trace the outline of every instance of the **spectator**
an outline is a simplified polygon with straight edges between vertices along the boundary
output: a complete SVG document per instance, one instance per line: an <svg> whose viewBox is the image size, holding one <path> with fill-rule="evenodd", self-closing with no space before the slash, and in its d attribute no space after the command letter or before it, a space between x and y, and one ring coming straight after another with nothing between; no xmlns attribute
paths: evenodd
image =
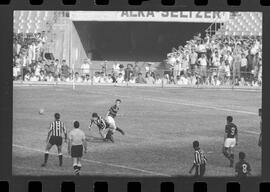
<svg viewBox="0 0 270 192"><path fill-rule="evenodd" d="M87 60L85 59L82 65L81 66L81 71L83 76L86 76L88 74L89 76L90 70L90 66Z"/></svg>
<svg viewBox="0 0 270 192"><path fill-rule="evenodd" d="M245 78L246 77L247 67L247 59L244 53L242 53L241 56L241 71L240 71L242 76Z"/></svg>
<svg viewBox="0 0 270 192"><path fill-rule="evenodd" d="M80 76L78 72L75 72L74 81L74 82L79 83L83 82L83 80Z"/></svg>
<svg viewBox="0 0 270 192"><path fill-rule="evenodd" d="M156 75L155 84L160 85L162 84L162 79L161 79L159 74Z"/></svg>
<svg viewBox="0 0 270 192"><path fill-rule="evenodd" d="M241 55L239 51L240 50L236 50L233 56L233 67L232 65L233 69L233 73L235 77L236 82L237 81L239 80L241 76L240 72L241 64Z"/></svg>
<svg viewBox="0 0 270 192"><path fill-rule="evenodd" d="M125 76L125 71L124 66L125 65L121 64L119 66L119 76L121 72L122 75L124 79Z"/></svg>
<svg viewBox="0 0 270 192"><path fill-rule="evenodd" d="M200 68L200 75L202 78L202 80L204 83L207 76L207 59L205 54L202 54L200 58L199 57L198 61Z"/></svg>
<svg viewBox="0 0 270 192"><path fill-rule="evenodd" d="M55 75L58 77L62 76L61 75L61 68L62 68L61 64L58 59L55 59L55 63L54 61L55 67Z"/></svg>
<svg viewBox="0 0 270 192"><path fill-rule="evenodd" d="M143 84L147 83L146 82L142 75L142 73L139 73L138 76L135 81L137 82L135 83Z"/></svg>
<svg viewBox="0 0 270 192"><path fill-rule="evenodd" d="M130 64L128 64L126 69L125 70L125 74L124 79L127 83L129 81L131 77L133 72L132 67L132 65Z"/></svg>
<svg viewBox="0 0 270 192"><path fill-rule="evenodd" d="M86 83L91 83L91 80L89 74L86 74L84 81Z"/></svg>
<svg viewBox="0 0 270 192"><path fill-rule="evenodd" d="M119 74L116 80L117 83L121 83L120 84L125 82L124 79L124 77L122 73L119 73Z"/></svg>
<svg viewBox="0 0 270 192"><path fill-rule="evenodd" d="M46 80L48 82L54 82L54 78L52 72L49 72L47 77Z"/></svg>
<svg viewBox="0 0 270 192"><path fill-rule="evenodd" d="M132 84L135 84L136 83L136 79L134 75L133 74L128 82Z"/></svg>
<svg viewBox="0 0 270 192"><path fill-rule="evenodd" d="M155 80L150 74L150 72L146 72L146 75L145 80L146 84L152 84L152 86L155 82Z"/></svg>
<svg viewBox="0 0 270 192"><path fill-rule="evenodd" d="M107 79L104 72L101 72L100 74L99 83L106 83L107 81Z"/></svg>
<svg viewBox="0 0 270 192"><path fill-rule="evenodd" d="M93 82L95 83L99 83L100 81L100 77L98 72L95 72L95 74L93 78Z"/></svg>
<svg viewBox="0 0 270 192"><path fill-rule="evenodd" d="M39 81L46 81L46 78L43 70L41 70L40 73L39 77Z"/></svg>
<svg viewBox="0 0 270 192"><path fill-rule="evenodd" d="M141 71L140 66L139 68L138 62L135 62L133 69L133 73L136 78Z"/></svg>
<svg viewBox="0 0 270 192"><path fill-rule="evenodd" d="M62 60L61 72L65 79L66 78L70 76L70 69L68 65L66 64L66 60Z"/></svg>
<svg viewBox="0 0 270 192"><path fill-rule="evenodd" d="M190 69L193 70L194 70L196 63L197 65L198 54L194 51L194 47L191 51L190 55L189 56Z"/></svg>
<svg viewBox="0 0 270 192"><path fill-rule="evenodd" d="M107 81L107 83L113 83L113 79L111 74L108 74Z"/></svg>

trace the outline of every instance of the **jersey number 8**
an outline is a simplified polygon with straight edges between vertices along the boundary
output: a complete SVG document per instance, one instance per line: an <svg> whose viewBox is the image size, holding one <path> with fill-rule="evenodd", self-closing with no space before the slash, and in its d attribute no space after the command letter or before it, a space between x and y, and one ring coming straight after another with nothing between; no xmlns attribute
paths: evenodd
<svg viewBox="0 0 270 192"><path fill-rule="evenodd" d="M242 167L242 169L243 173L247 173L247 164L243 164Z"/></svg>

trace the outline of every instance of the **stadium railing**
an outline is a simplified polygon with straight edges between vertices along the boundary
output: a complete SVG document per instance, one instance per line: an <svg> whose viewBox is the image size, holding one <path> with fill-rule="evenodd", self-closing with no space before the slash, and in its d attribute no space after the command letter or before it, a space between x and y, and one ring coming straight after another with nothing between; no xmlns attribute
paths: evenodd
<svg viewBox="0 0 270 192"><path fill-rule="evenodd" d="M70 85L74 87L83 85L94 86L104 86L102 85L110 86L133 87L152 87L169 88L176 87L199 88L205 88L228 89L255 89L260 90L262 86L260 74L259 72L244 72L242 71L237 73L232 71L229 75L224 72L219 72L213 69L209 69L203 73L199 70L195 71L188 70L184 72L185 71L165 70L153 70L152 74L154 79L154 83L147 83L145 76L146 76L146 71L141 71L143 79L146 81L139 83L128 81L124 81L120 83L111 79L109 83L106 79L116 73L111 70L106 70L102 69L90 69L88 73L80 69L70 70L69 79L62 79L61 74L54 74L54 80L49 82L47 81L32 81L26 80L25 74L20 75L18 78L14 77L14 85L18 86L21 85ZM88 77L88 81L85 81L86 77ZM101 81L96 80L101 77ZM135 78L139 77L136 74ZM118 71L117 74L122 73Z"/></svg>

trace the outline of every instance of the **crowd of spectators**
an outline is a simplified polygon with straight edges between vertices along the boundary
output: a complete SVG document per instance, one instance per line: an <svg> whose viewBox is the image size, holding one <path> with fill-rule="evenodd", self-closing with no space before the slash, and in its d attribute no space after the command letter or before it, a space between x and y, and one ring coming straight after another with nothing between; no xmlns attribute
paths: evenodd
<svg viewBox="0 0 270 192"><path fill-rule="evenodd" d="M59 61L58 59L54 59L53 55L49 53L46 49L47 37L45 31L40 32L42 33L27 33L29 34L22 33L18 34L14 34L13 39L13 80L34 81L48 81L50 82L58 80L58 81L63 80L68 80L71 75L71 71L69 66L65 60Z"/></svg>
<svg viewBox="0 0 270 192"><path fill-rule="evenodd" d="M227 85L256 86L260 86L262 83L262 37L252 37L222 36L219 37L206 35L203 39L199 33L184 46L179 46L178 49L174 48L172 50L167 56L167 63L171 66L173 79L187 79L188 81L184 80L186 84L192 84L190 80L195 77L197 84L218 85Z"/></svg>
<svg viewBox="0 0 270 192"><path fill-rule="evenodd" d="M15 34L13 46L14 50L13 60L13 76L14 80L32 81L46 81L50 82L59 81L65 82L88 83L130 83L159 85L163 84L192 85L212 85L216 86L223 85L260 86L262 82L262 41L261 37L211 37L206 35L203 39L200 34L196 36L184 46L180 46L172 49L171 53L168 53L167 58L164 63L168 66L167 70L157 70L152 63L146 63L142 64L137 62L124 66L123 64L115 63L110 68L107 61L102 62L99 69L90 68L92 65L90 59L85 59L79 69L77 68L73 71L69 66L65 60L54 59L52 55L48 54L45 49L47 40L45 32L34 34Z"/></svg>

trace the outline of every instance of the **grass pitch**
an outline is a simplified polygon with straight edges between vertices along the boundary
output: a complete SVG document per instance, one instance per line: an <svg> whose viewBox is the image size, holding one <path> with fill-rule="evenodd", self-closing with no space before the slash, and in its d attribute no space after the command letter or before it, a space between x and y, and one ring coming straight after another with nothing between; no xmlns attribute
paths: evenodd
<svg viewBox="0 0 270 192"><path fill-rule="evenodd" d="M39 165L43 162L43 154L45 147L45 141L49 126L55 112L60 112L61 120L65 122L68 132L72 129L73 120L78 120L87 137L88 143L88 153L83 156L81 175L100 175L117 176L121 175L134 176L175 176L180 175L189 176L188 172L193 162L193 152L192 144L193 140L199 140L201 147L206 153L208 160L206 176L235 176L234 169L230 168L228 160L222 155L223 137L227 115L233 115L235 124L239 127L239 144L236 148L235 155L238 161L238 151L245 152L252 169L252 175L257 176L261 174L261 150L257 145L259 134L259 118L257 114L258 109L261 105L261 91L248 91L178 88L160 88L93 86L77 86L74 91L70 86L29 86L25 87L13 86L13 175L73 175L72 160L67 153L67 144L63 144L64 163L62 168L58 167L58 156L50 155L47 168L43 168ZM92 111L104 116L116 98L122 99L119 115L116 119L116 124L127 133L123 137L119 132L114 135L115 143L105 143L101 140L96 127L89 131L88 127ZM44 115L39 114L40 108L44 109ZM56 146L50 152L56 154Z"/></svg>

